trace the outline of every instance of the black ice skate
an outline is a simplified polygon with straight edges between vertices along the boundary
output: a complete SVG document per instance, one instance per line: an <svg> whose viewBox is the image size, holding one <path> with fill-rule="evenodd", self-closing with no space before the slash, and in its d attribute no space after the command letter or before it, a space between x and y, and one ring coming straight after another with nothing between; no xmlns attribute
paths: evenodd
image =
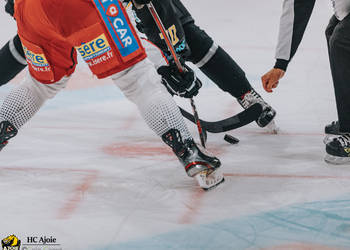
<svg viewBox="0 0 350 250"><path fill-rule="evenodd" d="M13 137L16 136L18 131L17 130L10 122L6 121L2 121L1 123L0 121L0 151L8 144L8 140Z"/></svg>
<svg viewBox="0 0 350 250"><path fill-rule="evenodd" d="M343 133L340 133L339 128L339 123L338 121L334 121L330 124L326 125L325 130L326 137L325 135L324 143L326 144L332 141L337 135L341 135Z"/></svg>
<svg viewBox="0 0 350 250"><path fill-rule="evenodd" d="M206 153L202 152L196 144L192 139L187 140L183 143L181 135L179 131L175 129L171 129L166 133L162 136L163 141L173 149L173 151L176 155L185 168L187 175L196 179L200 186L203 190L208 190L213 188L224 182L224 178L222 173L220 170L221 163L219 159Z"/></svg>
<svg viewBox="0 0 350 250"><path fill-rule="evenodd" d="M242 97L237 99L241 106L245 109L249 108L251 106L256 103L258 103L262 106L263 110L263 111L259 117L256 121L257 125L261 127L266 127L269 131L273 133L277 133L278 129L275 124L274 119L276 115L276 111L267 103L266 103L260 95L253 89L252 90L243 95Z"/></svg>
<svg viewBox="0 0 350 250"><path fill-rule="evenodd" d="M341 164L350 163L350 134L344 134L335 138L331 141L326 144L326 151L327 153L325 157L325 160L327 163L339 165Z"/></svg>

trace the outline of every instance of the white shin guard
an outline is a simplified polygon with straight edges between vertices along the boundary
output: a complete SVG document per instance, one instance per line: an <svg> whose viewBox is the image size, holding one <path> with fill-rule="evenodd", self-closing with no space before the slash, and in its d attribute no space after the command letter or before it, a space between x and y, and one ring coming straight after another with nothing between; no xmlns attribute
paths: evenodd
<svg viewBox="0 0 350 250"><path fill-rule="evenodd" d="M130 69L114 75L112 78L115 83L123 92L126 97L134 103L136 104L141 114L151 129L159 136L161 136L171 129L176 129L180 131L183 140L191 138L191 134L188 130L180 111L175 102L162 84L160 76L157 73L152 63L147 58L145 60L135 65Z"/></svg>

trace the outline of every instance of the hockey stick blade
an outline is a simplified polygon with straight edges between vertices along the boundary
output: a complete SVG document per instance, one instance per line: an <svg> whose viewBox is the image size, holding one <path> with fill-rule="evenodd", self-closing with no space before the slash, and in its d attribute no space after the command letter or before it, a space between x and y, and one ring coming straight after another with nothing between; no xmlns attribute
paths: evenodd
<svg viewBox="0 0 350 250"><path fill-rule="evenodd" d="M220 133L232 130L246 125L254 121L261 115L262 111L262 107L260 104L256 103L247 109L233 116L223 120L213 122L203 121L205 120L200 120L201 126L202 124L203 129L211 133ZM193 123L195 123L195 121L194 116L185 110L180 107L179 107L181 112L184 117Z"/></svg>

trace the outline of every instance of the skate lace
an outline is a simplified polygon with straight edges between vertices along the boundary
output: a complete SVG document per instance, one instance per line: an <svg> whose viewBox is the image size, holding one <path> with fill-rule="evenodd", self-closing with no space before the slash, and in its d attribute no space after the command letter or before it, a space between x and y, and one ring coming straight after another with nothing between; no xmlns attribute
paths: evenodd
<svg viewBox="0 0 350 250"><path fill-rule="evenodd" d="M337 138L338 142L340 143L342 147L345 147L350 146L350 134L345 134L347 135L343 135Z"/></svg>
<svg viewBox="0 0 350 250"><path fill-rule="evenodd" d="M251 91L245 94L243 98L242 98L240 102L242 106L246 109L253 105L253 104L258 103L261 105L262 105L263 109L264 109L269 106L261 97L260 95L253 90L251 90Z"/></svg>

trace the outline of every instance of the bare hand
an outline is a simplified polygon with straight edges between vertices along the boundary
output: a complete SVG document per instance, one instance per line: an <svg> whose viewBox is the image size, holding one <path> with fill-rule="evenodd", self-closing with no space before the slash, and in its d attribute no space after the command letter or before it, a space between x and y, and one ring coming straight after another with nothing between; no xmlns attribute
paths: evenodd
<svg viewBox="0 0 350 250"><path fill-rule="evenodd" d="M261 77L263 87L265 90L266 91L270 93L273 92L272 89L276 88L278 85L280 79L284 77L285 71L284 71L280 69L274 68L268 72L264 75Z"/></svg>

